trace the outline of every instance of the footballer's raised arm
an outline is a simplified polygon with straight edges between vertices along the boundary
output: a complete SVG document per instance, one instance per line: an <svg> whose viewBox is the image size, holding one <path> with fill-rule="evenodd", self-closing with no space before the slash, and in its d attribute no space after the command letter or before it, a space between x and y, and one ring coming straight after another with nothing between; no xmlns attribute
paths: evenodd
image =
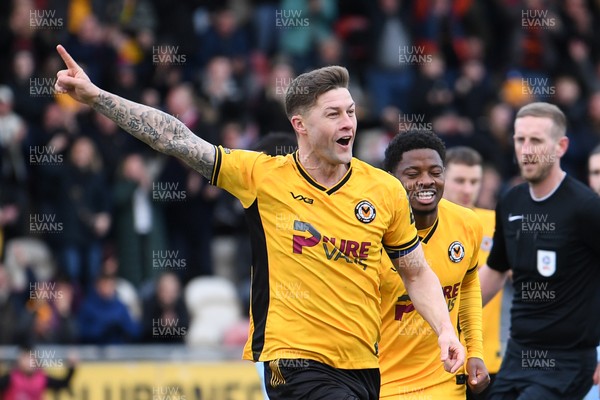
<svg viewBox="0 0 600 400"><path fill-rule="evenodd" d="M83 70L60 44L56 49L68 68L58 72L55 88L60 93L67 93L74 99L90 106L96 111L108 117L133 136L149 145L157 151L179 158L210 180L215 160L215 147L194 134L178 119L162 111L125 99L101 89L93 84Z"/></svg>
<svg viewBox="0 0 600 400"><path fill-rule="evenodd" d="M444 298L440 282L438 278L427 263L420 243L417 248L406 255L393 259L392 262L400 275L416 310L430 325L436 333L441 352L441 359L447 372L455 373L465 360L465 351L457 337L453 326L451 322L446 302Z"/></svg>

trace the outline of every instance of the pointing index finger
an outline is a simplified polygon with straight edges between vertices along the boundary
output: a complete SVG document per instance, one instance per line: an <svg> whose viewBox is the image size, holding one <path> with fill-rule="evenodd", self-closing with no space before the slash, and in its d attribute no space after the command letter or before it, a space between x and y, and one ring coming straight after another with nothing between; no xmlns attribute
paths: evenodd
<svg viewBox="0 0 600 400"><path fill-rule="evenodd" d="M68 69L80 70L79 66L70 55L62 45L58 45L56 48L58 52Z"/></svg>

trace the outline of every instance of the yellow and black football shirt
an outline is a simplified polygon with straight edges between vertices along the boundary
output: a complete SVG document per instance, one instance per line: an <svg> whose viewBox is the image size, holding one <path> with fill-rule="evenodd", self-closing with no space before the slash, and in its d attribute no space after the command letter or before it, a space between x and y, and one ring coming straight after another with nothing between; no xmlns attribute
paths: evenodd
<svg viewBox="0 0 600 400"><path fill-rule="evenodd" d="M501 313L503 290L500 290L488 304L483 308L482 316L484 361L490 374L494 374L499 371L502 360L500 333ZM483 228L483 238L479 253L479 267L485 265L493 243L493 238L495 226L495 211L478 208L472 210L480 217Z"/></svg>
<svg viewBox="0 0 600 400"><path fill-rule="evenodd" d="M261 153L217 147L215 164L211 183L223 188L239 199L245 209L250 231L253 252L250 330L243 357L255 361L268 361L280 358L303 358L315 360L342 369L378 368L377 352L381 321L380 298L381 257L384 249L394 258L417 247L419 242L405 191L400 182L389 174L353 158L346 174L335 186L327 188L314 181L298 161L297 154L272 157Z"/></svg>
<svg viewBox="0 0 600 400"><path fill-rule="evenodd" d="M479 249L482 238L482 230L481 223L473 211L443 199L438 203L438 217L432 226L418 232L428 264L439 278L448 307L452 323L456 330L459 314L461 321L461 328L467 340L467 357L482 357L481 308L481 292L477 270ZM399 394L413 392L426 393L426 388L456 380L455 376L445 371L441 362L437 336L430 326L415 309L401 280L389 260L384 258L385 269L382 279L382 335L380 343L381 397L398 398ZM462 390L466 391L464 384Z"/></svg>

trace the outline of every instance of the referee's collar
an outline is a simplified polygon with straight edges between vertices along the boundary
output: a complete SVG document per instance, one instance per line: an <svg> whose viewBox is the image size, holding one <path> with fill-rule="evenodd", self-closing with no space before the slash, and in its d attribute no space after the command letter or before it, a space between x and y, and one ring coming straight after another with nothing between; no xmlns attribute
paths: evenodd
<svg viewBox="0 0 600 400"><path fill-rule="evenodd" d="M563 175L559 182L557 184L548 194L544 196L539 198L535 197L531 185L527 185L529 186L529 192L531 197L533 201L537 202L541 202L546 200L549 198L556 192L563 182L567 175L563 170Z"/></svg>

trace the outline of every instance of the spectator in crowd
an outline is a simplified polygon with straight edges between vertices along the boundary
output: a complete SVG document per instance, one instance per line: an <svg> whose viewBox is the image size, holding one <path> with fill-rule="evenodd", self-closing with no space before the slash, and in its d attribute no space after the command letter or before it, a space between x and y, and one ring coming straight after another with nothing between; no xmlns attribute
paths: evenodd
<svg viewBox="0 0 600 400"><path fill-rule="evenodd" d="M276 26L281 30L280 45L280 53L290 58L294 70L300 73L316 65L316 49L321 39L331 36L333 29L333 24L338 13L337 2L333 1L287 0L282 0L277 11L281 13L276 18Z"/></svg>
<svg viewBox="0 0 600 400"><path fill-rule="evenodd" d="M142 341L149 343L184 343L184 335L189 327L189 315L183 299L181 284L178 276L172 272L168 271L161 274L156 282L155 291L151 297L145 301L143 305L142 328Z"/></svg>
<svg viewBox="0 0 600 400"><path fill-rule="evenodd" d="M22 203L19 203L19 197L20 191L13 189L15 188L3 183L0 179L0 187L3 189L0 193L0 260L2 260L4 256L4 249L6 241L11 235L10 230L22 219L22 213L24 208ZM17 236L14 233L12 236Z"/></svg>
<svg viewBox="0 0 600 400"><path fill-rule="evenodd" d="M203 70L216 57L224 57L231 62L233 75L240 77L245 74L250 53L250 36L244 27L238 21L239 17L232 9L225 7L221 7L212 13L212 22L209 28L199 37L198 56L199 65Z"/></svg>
<svg viewBox="0 0 600 400"><path fill-rule="evenodd" d="M153 254L168 248L165 227L163 203L154 199L155 194L159 199L163 196L169 196L168 189L162 190L156 187L157 183L152 174L152 169L144 160L140 154L134 153L125 157L122 163L119 177L113 189L113 198L114 206L113 211L115 239L119 263L118 275L122 277L138 288L156 275L153 265Z"/></svg>
<svg viewBox="0 0 600 400"><path fill-rule="evenodd" d="M112 121L100 114L96 113L91 113L83 119L82 128L82 132L87 136L91 138L97 148L102 160L107 182L110 185L114 184L118 176L117 172L121 163L129 153L138 152L143 155L147 155L147 151L133 141L129 137L122 135L122 130Z"/></svg>
<svg viewBox="0 0 600 400"><path fill-rule="evenodd" d="M223 123L228 120L240 120L244 113L243 105L245 98L245 94L240 84L235 78L233 69L234 65L231 60L225 57L219 56L210 59L204 72L201 79L200 96L205 102L216 114L217 122ZM201 134L202 132L194 130L197 127L183 120L190 129ZM183 93L174 92L173 96L183 97ZM191 102L192 97L192 93L186 93L189 97L188 102ZM171 101L168 108L173 110L174 106Z"/></svg>
<svg viewBox="0 0 600 400"><path fill-rule="evenodd" d="M69 357L67 368L66 375L60 378L56 378L47 374L44 370L43 366L50 361L55 363L59 360L46 360L38 356L39 352L36 351L31 347L24 345L19 348L15 366L11 369L9 373L0 377L0 392L5 400L16 400L20 399L37 400L43 400L46 390L58 391L62 389L69 389L71 381L74 375L77 361L74 357Z"/></svg>
<svg viewBox="0 0 600 400"><path fill-rule="evenodd" d="M286 116L284 107L285 95L288 87L294 77L294 72L292 68L288 63L281 61L276 61L272 67L267 78L267 82L252 102L251 108L252 112L252 117L258 126L260 136L264 136L270 133L281 132L287 132L293 137L293 131Z"/></svg>
<svg viewBox="0 0 600 400"><path fill-rule="evenodd" d="M213 273L212 249L211 244L213 236L213 207L220 190L213 186L208 185L208 180L204 178L178 159L169 157L156 181L172 188L173 195L178 194L178 199L173 196L164 198L164 206L170 250L176 250L180 252L180 256L187 261L188 267L183 271L182 282L186 283L195 276L208 275ZM173 88L167 97L167 111L175 116L193 132L206 140L214 140L218 143L216 127L213 123L206 122L194 103L194 92L191 85L181 85ZM203 221L203 223L190 224L189 221Z"/></svg>
<svg viewBox="0 0 600 400"><path fill-rule="evenodd" d="M60 191L56 190L61 184L62 171L66 164L70 148L77 136L77 124L72 113L68 112L56 102L51 102L45 108L43 114L41 128L36 136L34 146L29 151L29 163L31 178L36 184L31 186L30 193L37 212L50 214L55 213L63 195ZM49 235L46 240L59 255L61 243L59 238Z"/></svg>
<svg viewBox="0 0 600 400"><path fill-rule="evenodd" d="M423 116L426 121L431 121L437 117L450 112L456 113L453 104L455 96L448 77L444 58L438 53L427 55L430 57L428 62L422 62L418 64L418 73L410 89L412 98L411 105L411 111L416 115Z"/></svg>
<svg viewBox="0 0 600 400"><path fill-rule="evenodd" d="M16 339L16 326L15 322L22 311L22 307L19 303L19 299L13 291L9 275L4 265L0 262L0 325L2 328L0 331L0 345L6 345L14 343Z"/></svg>
<svg viewBox="0 0 600 400"><path fill-rule="evenodd" d="M15 183L21 185L25 185L27 174L26 161L23 149L23 143L27 135L27 128L24 120L13 109L14 94L11 88L5 85L0 85L0 177L3 181Z"/></svg>
<svg viewBox="0 0 600 400"><path fill-rule="evenodd" d="M138 322L133 319L124 303L117 297L115 276L102 272L96 279L93 289L89 290L82 304L78 314L79 331L81 343L102 345L130 343L134 342L139 338L140 330Z"/></svg>
<svg viewBox="0 0 600 400"><path fill-rule="evenodd" d="M367 73L367 82L369 95L372 105L373 117L378 118L386 106L394 106L406 112L412 112L409 108L413 104L406 99L414 79L414 71L410 61L412 53L414 53L411 28L405 3L399 0L378 0L372 9L369 37L370 37L371 65Z"/></svg>
<svg viewBox="0 0 600 400"><path fill-rule="evenodd" d="M588 160L588 179L589 185L594 191L600 195L600 145L597 145L592 151L589 155Z"/></svg>
<svg viewBox="0 0 600 400"><path fill-rule="evenodd" d="M424 53L429 54L437 53L442 54L448 68L452 71L456 72L464 61L468 54L467 21L467 14L473 9L471 1L431 0L414 2L413 14L415 31L415 45L424 49Z"/></svg>
<svg viewBox="0 0 600 400"><path fill-rule="evenodd" d="M473 121L477 121L480 116L484 115L486 106L493 97L493 92L490 80L489 74L484 63L480 60L476 59L472 59L461 64L460 73L456 80L454 85L456 108L460 114L467 117Z"/></svg>
<svg viewBox="0 0 600 400"><path fill-rule="evenodd" d="M76 317L73 311L73 305L74 287L66 276L59 276L50 281L30 281L26 293L28 297L24 313L20 314L18 320L19 338L25 338L29 343L46 344L73 344L78 342L78 329Z"/></svg>
<svg viewBox="0 0 600 400"><path fill-rule="evenodd" d="M47 105L53 102L52 96L35 96L35 88L31 81L36 82L40 77L35 75L41 71L37 70L36 55L30 50L23 49L16 52L13 59L11 79L9 85L13 91L14 95L14 109L20 115L31 125L35 126L39 126L42 120L42 115L44 110Z"/></svg>
<svg viewBox="0 0 600 400"><path fill-rule="evenodd" d="M265 58L271 57L276 54L279 48L280 33L281 31L277 26L277 16L276 12L280 9L278 0L251 0L254 7L252 19L252 32L254 33L253 42L253 47Z"/></svg>
<svg viewBox="0 0 600 400"><path fill-rule="evenodd" d="M58 169L60 185L48 190L59 191L58 202L54 206L56 220L63 224L60 239L62 249L60 259L68 275L73 282L84 286L92 284L100 270L102 255L103 239L111 227L110 204L110 188L106 183L101 159L93 142L88 137L79 137L74 142L64 166Z"/></svg>
<svg viewBox="0 0 600 400"><path fill-rule="evenodd" d="M106 27L100 23L97 17L93 14L89 13L81 19L74 35L70 36L68 42L70 46L86 66L90 67L90 75L103 82L109 84L113 82L113 69L116 59L116 50L110 46L106 39Z"/></svg>

